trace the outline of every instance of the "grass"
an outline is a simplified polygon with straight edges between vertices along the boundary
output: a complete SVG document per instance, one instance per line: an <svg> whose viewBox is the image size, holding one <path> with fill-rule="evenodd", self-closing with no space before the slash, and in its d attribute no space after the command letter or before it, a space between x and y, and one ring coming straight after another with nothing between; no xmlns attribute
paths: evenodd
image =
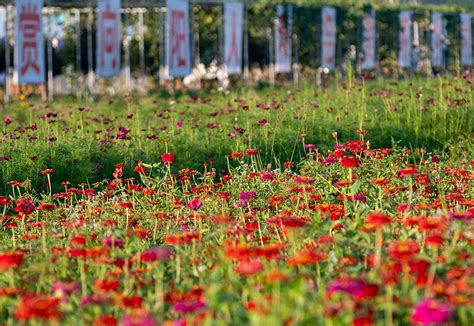
<svg viewBox="0 0 474 326"><path fill-rule="evenodd" d="M442 150L451 143L468 142L473 130L472 89L471 80L464 78L437 78L415 80L410 83L381 81L353 84L352 88L342 85L323 88L308 83L287 89L280 88L246 89L233 90L228 93L202 91L193 95L159 96L116 98L104 98L93 103L64 98L48 104L26 99L22 102L7 105L0 113L3 119L12 119L11 125L3 124L3 135L0 147L0 156L11 156L11 160L1 162L1 186L12 180L30 180L33 188L40 189L46 179L37 172L47 168L55 168L57 179L70 181L75 184L87 180L90 184L110 176L115 162L123 162L132 167L137 161L156 162L165 149L178 154L176 168L187 167L202 170L204 165L221 171L226 169L225 155L256 146L261 152L263 161L278 166L284 161L297 160L304 156L304 144L315 144L323 153L333 145L335 131L339 141L357 138L369 139L374 146L385 147L395 144L408 147L424 146L431 150ZM356 130L366 130L366 135L358 135Z"/></svg>

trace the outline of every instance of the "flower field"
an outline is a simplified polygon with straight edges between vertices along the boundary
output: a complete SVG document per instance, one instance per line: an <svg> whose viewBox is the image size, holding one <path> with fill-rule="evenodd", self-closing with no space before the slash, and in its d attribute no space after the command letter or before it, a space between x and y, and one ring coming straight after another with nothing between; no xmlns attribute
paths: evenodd
<svg viewBox="0 0 474 326"><path fill-rule="evenodd" d="M375 81L318 89L309 84L287 89L238 90L228 93L208 92L189 95L109 98L93 103L63 99L48 105L26 99L2 111L3 135L0 147L1 191L0 270L0 324L113 325L468 325L474 324L474 273L473 124L472 79L468 77L399 82Z"/></svg>

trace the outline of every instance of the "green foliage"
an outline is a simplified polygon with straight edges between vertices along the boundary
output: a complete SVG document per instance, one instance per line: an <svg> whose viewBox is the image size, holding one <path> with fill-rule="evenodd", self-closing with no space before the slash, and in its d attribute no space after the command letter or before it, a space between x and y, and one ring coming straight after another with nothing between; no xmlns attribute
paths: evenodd
<svg viewBox="0 0 474 326"><path fill-rule="evenodd" d="M428 80L421 79L410 82L389 83L384 80L364 84L356 81L351 89L344 86L320 88L308 83L286 89L263 88L259 90L236 89L228 95L207 90L196 93L197 99L192 99L184 94L175 98L162 96L138 97L130 99L114 98L112 104L107 97L94 104L66 98L47 105L33 101L9 104L1 113L3 119L13 119L13 124L3 126L4 138L0 146L0 157L10 155L12 160L0 162L2 188L7 181L31 179L34 188L41 188L46 178L38 172L47 168L54 168L58 179L77 183L86 180L93 182L109 178L117 161L127 163L130 168L138 161L155 162L166 149L177 154L176 168L187 167L202 170L204 163L221 171L227 168L225 157L233 151L244 151L248 148L258 148L264 163L279 163L293 159L297 161L306 154L302 144L316 144L323 152L333 145L332 131L336 131L340 141L358 138L357 129L368 130L366 137L374 146L391 146L393 141L409 147L425 146L429 149L441 149L449 143L462 139L468 139L473 130L472 87L465 79L447 77ZM120 127L131 131L119 140ZM38 130L25 128L34 124ZM78 108L88 108L82 112Z"/></svg>

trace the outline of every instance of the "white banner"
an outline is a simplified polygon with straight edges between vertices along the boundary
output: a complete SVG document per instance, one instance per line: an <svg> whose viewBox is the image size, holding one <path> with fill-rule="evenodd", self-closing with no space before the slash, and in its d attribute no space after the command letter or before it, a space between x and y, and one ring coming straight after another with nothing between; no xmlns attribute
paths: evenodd
<svg viewBox="0 0 474 326"><path fill-rule="evenodd" d="M4 39L6 35L6 7L0 6L0 40Z"/></svg>
<svg viewBox="0 0 474 326"><path fill-rule="evenodd" d="M166 63L169 76L174 77L182 77L188 75L191 71L191 59L189 35L190 31L189 26L189 8L187 0L167 0L167 31L166 54Z"/></svg>
<svg viewBox="0 0 474 326"><path fill-rule="evenodd" d="M275 22L275 72L291 72L291 26L289 23L289 13L285 13L285 5L278 5L277 10Z"/></svg>
<svg viewBox="0 0 474 326"><path fill-rule="evenodd" d="M440 13L432 13L432 67L438 67L443 65L443 46L442 42L443 36L443 15Z"/></svg>
<svg viewBox="0 0 474 326"><path fill-rule="evenodd" d="M376 68L376 15L375 10L372 9L370 12L366 12L363 19L362 24L363 29L362 34L362 61L361 66L363 70L372 70Z"/></svg>
<svg viewBox="0 0 474 326"><path fill-rule="evenodd" d="M464 66L469 66L473 65L472 50L472 37L471 16L466 13L461 13L460 17L461 21L461 64Z"/></svg>
<svg viewBox="0 0 474 326"><path fill-rule="evenodd" d="M398 62L399 66L403 68L407 68L411 67L412 41L412 12L405 10L399 13L399 23L400 27L399 36L399 45Z"/></svg>
<svg viewBox="0 0 474 326"><path fill-rule="evenodd" d="M44 38L42 24L42 16L43 0L16 0L15 9L16 7L16 70L19 84L36 84L45 82Z"/></svg>
<svg viewBox="0 0 474 326"><path fill-rule="evenodd" d="M321 13L322 31L322 67L332 69L335 67L336 41L336 9L333 7L324 6Z"/></svg>
<svg viewBox="0 0 474 326"><path fill-rule="evenodd" d="M225 3L224 7L225 11L224 24L225 34L224 67L228 74L240 74L242 70L242 47L243 25L243 11L244 7L242 3Z"/></svg>
<svg viewBox="0 0 474 326"><path fill-rule="evenodd" d="M121 13L120 15L121 4L121 0L99 0L98 5L97 36L97 74L102 77L112 77L120 74L121 56Z"/></svg>

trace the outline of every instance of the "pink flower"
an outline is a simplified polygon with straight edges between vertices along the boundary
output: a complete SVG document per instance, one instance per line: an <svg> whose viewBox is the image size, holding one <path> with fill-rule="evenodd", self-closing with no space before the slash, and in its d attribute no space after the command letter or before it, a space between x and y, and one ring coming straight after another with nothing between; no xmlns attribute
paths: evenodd
<svg viewBox="0 0 474 326"><path fill-rule="evenodd" d="M239 195L239 199L241 200L245 200L256 199L257 197L257 196L256 192L252 191L248 192L241 192Z"/></svg>
<svg viewBox="0 0 474 326"><path fill-rule="evenodd" d="M183 125L183 121L178 121L176 124L176 126L181 127Z"/></svg>
<svg viewBox="0 0 474 326"><path fill-rule="evenodd" d="M449 305L438 302L434 299L426 298L421 301L415 306L411 316L413 322L419 324L424 325L441 324L448 321L452 316L452 311Z"/></svg>
<svg viewBox="0 0 474 326"><path fill-rule="evenodd" d="M182 301L175 304L172 309L176 312L179 313L192 313L196 311L200 310L206 307L206 306L202 301L198 300L199 301Z"/></svg>
<svg viewBox="0 0 474 326"><path fill-rule="evenodd" d="M314 179L311 177L299 175L298 175L294 177L294 182L297 183L310 184L314 182Z"/></svg>
<svg viewBox="0 0 474 326"><path fill-rule="evenodd" d="M343 292L348 294L354 297L358 297L364 293L364 288L365 282L359 279L355 279L348 277L341 277L334 280L329 283L327 289L328 294L332 295L337 292Z"/></svg>
<svg viewBox="0 0 474 326"><path fill-rule="evenodd" d="M139 312L141 313L128 314L124 315L121 321L121 325L124 326L156 326L157 324L153 316L145 312Z"/></svg>
<svg viewBox="0 0 474 326"><path fill-rule="evenodd" d="M201 201L199 196L197 196L187 204L187 208L191 210L199 210L203 205Z"/></svg>
<svg viewBox="0 0 474 326"><path fill-rule="evenodd" d="M174 254L173 250L167 247L163 246L158 246L150 249L142 253L141 257L141 261L144 262L153 262L158 260L161 261L166 261L170 259Z"/></svg>

